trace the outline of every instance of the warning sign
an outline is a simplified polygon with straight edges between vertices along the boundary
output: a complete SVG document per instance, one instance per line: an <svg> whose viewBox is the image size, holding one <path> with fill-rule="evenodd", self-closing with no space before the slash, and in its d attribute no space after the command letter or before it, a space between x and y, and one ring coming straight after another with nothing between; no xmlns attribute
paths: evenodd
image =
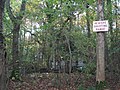
<svg viewBox="0 0 120 90"><path fill-rule="evenodd" d="M99 32L108 31L109 26L108 21L109 20L105 20L103 21L93 21L93 31L95 32Z"/></svg>

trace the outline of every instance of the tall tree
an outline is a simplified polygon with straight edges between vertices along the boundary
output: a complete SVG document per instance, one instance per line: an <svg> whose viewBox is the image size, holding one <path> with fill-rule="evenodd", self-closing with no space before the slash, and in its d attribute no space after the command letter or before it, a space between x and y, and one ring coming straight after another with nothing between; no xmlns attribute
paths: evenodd
<svg viewBox="0 0 120 90"><path fill-rule="evenodd" d="M98 32L97 35L97 68L96 81L100 82L105 80L105 74L104 61L104 54L105 56L104 49L104 36L105 38L104 34L105 36L104 32ZM98 13L98 17L99 21L104 20L104 14L103 11L104 13L103 9L104 11L103 5L104 7L103 3L104 5L104 0L97 0L97 6L98 4L97 8L98 7L97 11Z"/></svg>
<svg viewBox="0 0 120 90"><path fill-rule="evenodd" d="M15 16L11 9L10 2L10 0L6 0L6 6L8 14L13 24L13 32L12 30L13 34L13 35L12 39L13 37L12 45L12 54L13 64L13 68L16 69L17 68L18 70L17 66L18 68L18 63L15 62L19 62L19 38L20 24L21 26L23 16L25 12L26 0L22 0L22 2L21 7L19 12L17 12L17 16L16 14Z"/></svg>
<svg viewBox="0 0 120 90"><path fill-rule="evenodd" d="M6 90L6 64L5 66L6 62L6 57L5 46L3 32L3 18L4 10L5 0L0 0L0 90Z"/></svg>

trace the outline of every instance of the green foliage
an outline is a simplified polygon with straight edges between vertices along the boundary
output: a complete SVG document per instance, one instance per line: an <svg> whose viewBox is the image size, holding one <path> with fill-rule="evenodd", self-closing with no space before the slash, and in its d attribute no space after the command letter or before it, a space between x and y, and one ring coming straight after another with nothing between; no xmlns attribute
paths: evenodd
<svg viewBox="0 0 120 90"><path fill-rule="evenodd" d="M47 66L46 65L46 63L50 61L47 60L62 59L59 57L63 57L63 60L69 60L70 55L67 42L66 37L67 36L70 42L70 44L72 60L79 60L79 58L83 60L87 63L82 72L88 76L88 77L94 75L95 75L96 67L96 62L95 64L96 56L96 33L93 33L92 28L92 21L96 20L96 1L94 0L82 0L62 0L62 2L59 0L28 0L27 2L26 11L25 15L23 19L23 23L21 26L20 44L19 49L24 49L20 51L21 61L27 69L32 71L32 66L39 69L39 67ZM108 48L107 52L109 57L108 60L111 60L112 63L115 60L119 60L119 54L120 50L119 43L119 37L120 35L119 28L117 25L118 29L114 29L112 33L110 33L110 30L106 35L106 49ZM12 33L13 33L11 29L13 25L10 20L6 12L4 15L4 33L6 41L7 56L10 62L8 63L11 63L12 55L11 50L12 52ZM91 7L89 9L90 18L89 16L91 27L90 25L91 32L91 36L89 39L87 36L86 16L85 15L81 16L86 10L85 5L86 7L86 3L89 3ZM19 13L16 13L20 10L19 8L21 4L21 0L17 0L19 2L16 2L16 0L12 0L11 0L11 4L12 10L16 16ZM113 17L113 21L117 22L119 26L119 20L117 21L117 15L110 15L110 17ZM43 53L42 54L42 59L36 58L35 56L39 55L39 52ZM28 38L25 36L27 31L29 31L30 35L29 39L25 39ZM105 17L107 17L107 10L105 5ZM85 89L81 86L80 85L79 90L83 90ZM80 15L78 19L78 16L74 15L75 12ZM36 22L39 26L38 28L34 25ZM91 87L87 90L95 90L95 89ZM100 85L97 85L98 88L102 87L101 83ZM11 75L16 77L16 73L15 75Z"/></svg>
<svg viewBox="0 0 120 90"><path fill-rule="evenodd" d="M99 81L101 82L97 82L96 86L96 90L104 90L105 89L107 85L106 81Z"/></svg>
<svg viewBox="0 0 120 90"><path fill-rule="evenodd" d="M107 86L106 81L100 81L99 83L98 81L95 87L91 86L86 89L87 88L84 88L81 84L78 88L78 90L104 90Z"/></svg>
<svg viewBox="0 0 120 90"><path fill-rule="evenodd" d="M96 63L92 62L87 64L86 63L85 67L84 67L82 72L86 74L88 77L96 74Z"/></svg>
<svg viewBox="0 0 120 90"><path fill-rule="evenodd" d="M74 31L71 33L71 37L73 37L74 46L77 48L75 50L77 51L75 51L78 55L78 57L82 57L80 58L86 61L90 61L88 60L89 58L88 59L90 52L89 48L93 49L91 50L91 54L92 52L91 57L95 57L96 53L95 52L95 46L96 44L94 38L96 37L92 36L91 37L91 38L86 37L86 34L83 34L83 33L79 31L75 32Z"/></svg>
<svg viewBox="0 0 120 90"><path fill-rule="evenodd" d="M95 87L91 86L93 87L90 87L86 90L96 90Z"/></svg>
<svg viewBox="0 0 120 90"><path fill-rule="evenodd" d="M87 88L88 89L84 88L81 84L78 89L79 90L96 90L95 87L92 86ZM101 88L101 90L102 90L102 89Z"/></svg>
<svg viewBox="0 0 120 90"><path fill-rule="evenodd" d="M83 86L80 85L78 89L79 90L84 90Z"/></svg>
<svg viewBox="0 0 120 90"><path fill-rule="evenodd" d="M13 69L9 78L13 80L20 81L21 80L21 76L19 70L18 69L14 69L14 71Z"/></svg>

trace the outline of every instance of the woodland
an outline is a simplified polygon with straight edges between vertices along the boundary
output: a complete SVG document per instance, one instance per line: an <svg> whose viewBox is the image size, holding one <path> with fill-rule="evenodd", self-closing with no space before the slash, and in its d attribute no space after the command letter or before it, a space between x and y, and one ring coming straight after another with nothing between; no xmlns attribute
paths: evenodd
<svg viewBox="0 0 120 90"><path fill-rule="evenodd" d="M0 90L120 90L120 0L0 0ZM104 32L93 32L93 21L99 21L101 20L107 20L109 24L109 30Z"/></svg>

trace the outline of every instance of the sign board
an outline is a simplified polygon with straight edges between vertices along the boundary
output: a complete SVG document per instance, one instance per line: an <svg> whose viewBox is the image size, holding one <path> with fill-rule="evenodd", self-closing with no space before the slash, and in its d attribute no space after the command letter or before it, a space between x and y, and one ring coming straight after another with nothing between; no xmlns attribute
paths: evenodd
<svg viewBox="0 0 120 90"><path fill-rule="evenodd" d="M93 31L96 32L101 32L108 31L109 27L108 20L105 20L101 21L93 21Z"/></svg>

